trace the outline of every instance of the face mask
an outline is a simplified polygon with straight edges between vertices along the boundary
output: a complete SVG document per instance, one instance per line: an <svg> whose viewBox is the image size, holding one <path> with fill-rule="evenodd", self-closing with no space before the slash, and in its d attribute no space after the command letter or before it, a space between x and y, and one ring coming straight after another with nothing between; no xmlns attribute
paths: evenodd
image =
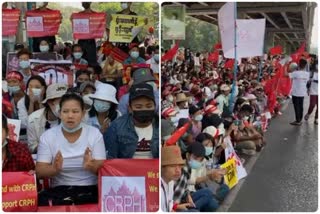
<svg viewBox="0 0 320 214"><path fill-rule="evenodd" d="M39 100L41 95L42 89L34 88L31 89L33 94L34 98L36 98L36 100ZM29 90L27 91L27 95L30 95Z"/></svg>
<svg viewBox="0 0 320 214"><path fill-rule="evenodd" d="M127 3L121 3L121 8L124 10L128 8L128 7Z"/></svg>
<svg viewBox="0 0 320 214"><path fill-rule="evenodd" d="M49 50L49 46L45 45L46 46L42 46L38 47L40 48L40 52L48 52Z"/></svg>
<svg viewBox="0 0 320 214"><path fill-rule="evenodd" d="M19 62L19 64L20 68L25 69L30 67L30 62L27 60L23 60Z"/></svg>
<svg viewBox="0 0 320 214"><path fill-rule="evenodd" d="M205 147L206 152L206 156L210 156L208 155L212 154L213 150L213 147Z"/></svg>
<svg viewBox="0 0 320 214"><path fill-rule="evenodd" d="M63 122L62 121L61 125L64 130L69 133L73 133L81 129L82 127L82 123L80 123L77 127L73 128L69 128L65 126Z"/></svg>
<svg viewBox="0 0 320 214"><path fill-rule="evenodd" d="M184 109L188 109L189 107L188 102L185 102L185 103L183 107Z"/></svg>
<svg viewBox="0 0 320 214"><path fill-rule="evenodd" d="M198 115L193 119L199 122L202 121L203 117L203 115Z"/></svg>
<svg viewBox="0 0 320 214"><path fill-rule="evenodd" d="M57 105L56 104L54 108L56 109L52 110L52 112L55 116L59 118L59 114L60 108L58 104Z"/></svg>
<svg viewBox="0 0 320 214"><path fill-rule="evenodd" d="M193 159L192 159L188 162L189 164L189 166L193 169L199 169L201 166L201 162L197 161Z"/></svg>
<svg viewBox="0 0 320 214"><path fill-rule="evenodd" d="M135 59L137 59L139 56L139 52L134 51L130 53L130 56Z"/></svg>
<svg viewBox="0 0 320 214"><path fill-rule="evenodd" d="M75 59L80 59L82 56L82 52L74 52L73 55Z"/></svg>
<svg viewBox="0 0 320 214"><path fill-rule="evenodd" d="M144 110L140 111L133 111L133 118L139 122L142 123L147 123L152 121L154 117L155 111L153 110Z"/></svg>
<svg viewBox="0 0 320 214"><path fill-rule="evenodd" d="M155 54L153 57L156 62L159 62L159 54Z"/></svg>
<svg viewBox="0 0 320 214"><path fill-rule="evenodd" d="M7 86L8 91L11 95L14 94L15 94L20 91L20 86Z"/></svg>
<svg viewBox="0 0 320 214"><path fill-rule="evenodd" d="M110 109L111 105L111 103L103 101L97 100L95 100L94 103L94 107L96 111L100 113L102 112L106 112Z"/></svg>

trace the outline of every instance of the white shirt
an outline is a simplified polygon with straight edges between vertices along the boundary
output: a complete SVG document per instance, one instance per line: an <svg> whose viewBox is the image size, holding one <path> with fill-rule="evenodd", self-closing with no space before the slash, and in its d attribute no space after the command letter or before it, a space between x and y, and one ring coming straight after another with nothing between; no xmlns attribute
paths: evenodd
<svg viewBox="0 0 320 214"><path fill-rule="evenodd" d="M147 141L151 141L153 133L153 126L151 123L149 126L144 128L134 127L136 132L138 136L138 142L139 142L143 139L145 139ZM135 159L149 159L153 158L151 151L151 150L147 151L136 151L133 157Z"/></svg>
<svg viewBox="0 0 320 214"><path fill-rule="evenodd" d="M146 64L149 64L151 69L152 69L153 73L159 73L159 63L156 62L153 57L146 61Z"/></svg>
<svg viewBox="0 0 320 214"><path fill-rule="evenodd" d="M25 96L19 100L17 104L18 114L19 120L21 120L21 128L25 128L27 127L28 119L28 111L25 106Z"/></svg>
<svg viewBox="0 0 320 214"><path fill-rule="evenodd" d="M83 159L86 148L89 147L92 153L92 158L96 160L102 160L106 159L106 152L102 134L100 132L97 128L84 124L83 123L82 131L80 136L77 141L73 143L69 143L63 134L61 125L52 128L46 131L40 138L40 142L38 148L37 161L45 163L52 163L58 151L62 151L61 152L63 159L63 163L62 170L59 174L52 179L52 183L53 187L64 185L75 185L80 186L97 185L97 176L89 171L85 170L83 167Z"/></svg>
<svg viewBox="0 0 320 214"><path fill-rule="evenodd" d="M310 95L318 95L318 82L314 82L314 81L318 81L318 73L316 72L314 72L311 84L310 91Z"/></svg>
<svg viewBox="0 0 320 214"><path fill-rule="evenodd" d="M172 211L173 205L174 187L174 181L171 181L167 184L161 177L161 210L164 212L168 212Z"/></svg>
<svg viewBox="0 0 320 214"><path fill-rule="evenodd" d="M295 71L291 73L289 73L289 76L292 80L292 96L301 97L303 97L307 95L307 88L306 86L309 79L309 73L305 71Z"/></svg>

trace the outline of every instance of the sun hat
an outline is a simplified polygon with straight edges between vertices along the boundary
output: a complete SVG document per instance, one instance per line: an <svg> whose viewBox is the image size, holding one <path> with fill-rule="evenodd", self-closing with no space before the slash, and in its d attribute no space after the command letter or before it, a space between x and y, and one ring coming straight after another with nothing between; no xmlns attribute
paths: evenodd
<svg viewBox="0 0 320 214"><path fill-rule="evenodd" d="M176 103L181 102L188 101L189 99L190 98L186 96L185 93L178 93L176 96Z"/></svg>
<svg viewBox="0 0 320 214"><path fill-rule="evenodd" d="M68 86L66 84L58 83L53 83L47 87L46 94L46 99L42 101L43 104L47 102L49 100L62 97L67 91L68 90Z"/></svg>
<svg viewBox="0 0 320 214"><path fill-rule="evenodd" d="M183 165L185 164L185 160L182 159L180 147L175 145L171 146L165 146L161 148L161 166L174 165Z"/></svg>
<svg viewBox="0 0 320 214"><path fill-rule="evenodd" d="M118 102L116 98L116 93L117 91L115 87L109 84L103 83L102 83L98 84L98 85L95 93L90 95L90 98L93 99L97 99L111 102L115 104L118 104Z"/></svg>

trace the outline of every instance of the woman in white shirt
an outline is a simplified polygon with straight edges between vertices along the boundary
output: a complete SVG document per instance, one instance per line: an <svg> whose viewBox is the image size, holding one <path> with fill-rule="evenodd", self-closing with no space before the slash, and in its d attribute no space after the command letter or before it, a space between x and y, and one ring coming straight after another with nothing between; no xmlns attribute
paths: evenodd
<svg viewBox="0 0 320 214"><path fill-rule="evenodd" d="M315 67L313 71L312 77L310 80L310 85L308 89L308 94L310 97L310 103L307 114L304 116L305 120L308 120L314 109L316 106L316 110L314 122L316 124L318 124L318 65L317 67L318 61L315 62Z"/></svg>
<svg viewBox="0 0 320 214"><path fill-rule="evenodd" d="M17 104L18 112L18 116L21 121L21 128L26 128L27 126L28 120L28 116L32 113L44 107L42 103L42 102L46 97L46 92L47 86L45 81L41 76L37 75L36 76L32 76L28 81L26 87L26 94L23 98L19 100Z"/></svg>
<svg viewBox="0 0 320 214"><path fill-rule="evenodd" d="M36 168L37 178L44 178L48 177L52 179L51 183L52 188L44 191L39 194L38 206L48 206L50 199L53 205L83 204L90 203L98 203L98 198L97 177L98 171L106 158L105 146L103 140L102 135L99 130L91 126L81 123L85 113L83 99L78 95L72 93L63 95L60 102L60 112L61 124L48 130L41 136L38 150Z"/></svg>

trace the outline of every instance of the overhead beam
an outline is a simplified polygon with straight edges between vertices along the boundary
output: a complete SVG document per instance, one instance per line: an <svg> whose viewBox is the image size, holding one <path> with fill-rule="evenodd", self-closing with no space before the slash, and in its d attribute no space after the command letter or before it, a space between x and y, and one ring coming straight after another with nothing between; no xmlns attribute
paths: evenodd
<svg viewBox="0 0 320 214"><path fill-rule="evenodd" d="M305 41L305 39L301 38L296 39L298 38L293 38L289 40L287 39L279 39L277 40L285 41L289 41L296 42Z"/></svg>
<svg viewBox="0 0 320 214"><path fill-rule="evenodd" d="M207 3L203 2L197 2L200 4L207 7L209 6Z"/></svg>
<svg viewBox="0 0 320 214"><path fill-rule="evenodd" d="M290 29L293 29L293 27L289 19L286 14L286 12L281 12L281 14L285 20ZM294 34L295 38L298 38L297 34L295 32Z"/></svg>
<svg viewBox="0 0 320 214"><path fill-rule="evenodd" d="M289 28L279 28L281 29L273 28L266 28L266 30L270 32L285 33L304 33L305 31L304 29L298 28L291 29Z"/></svg>
<svg viewBox="0 0 320 214"><path fill-rule="evenodd" d="M217 20L217 19L208 15L202 15L204 16L215 21Z"/></svg>
<svg viewBox="0 0 320 214"><path fill-rule="evenodd" d="M291 44L292 45L294 46L294 44L292 40L290 39L286 33L282 33L285 37Z"/></svg>

